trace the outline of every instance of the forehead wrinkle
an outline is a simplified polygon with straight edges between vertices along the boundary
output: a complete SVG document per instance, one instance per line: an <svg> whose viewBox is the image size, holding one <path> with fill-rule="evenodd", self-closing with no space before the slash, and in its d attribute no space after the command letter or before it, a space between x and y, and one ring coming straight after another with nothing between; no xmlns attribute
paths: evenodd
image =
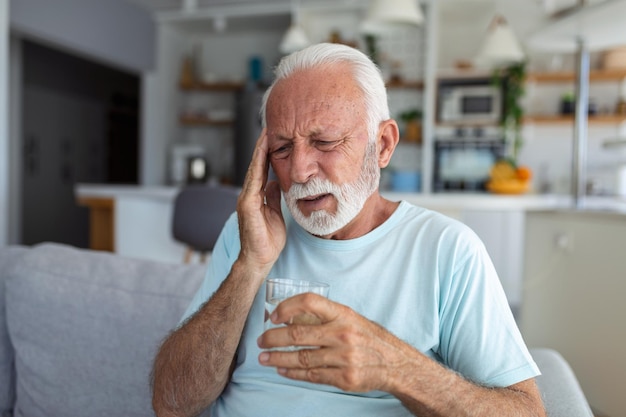
<svg viewBox="0 0 626 417"><path fill-rule="evenodd" d="M279 81L268 98L268 107L274 110L267 115L281 116L273 123L277 138L293 140L284 136L294 136L298 134L305 137L320 136L327 134L344 137L349 136L352 129L364 122L364 112L363 93L352 77L349 68L341 65L331 65L312 69L298 71ZM351 115L346 120L346 114ZM328 71L319 71L323 69Z"/></svg>

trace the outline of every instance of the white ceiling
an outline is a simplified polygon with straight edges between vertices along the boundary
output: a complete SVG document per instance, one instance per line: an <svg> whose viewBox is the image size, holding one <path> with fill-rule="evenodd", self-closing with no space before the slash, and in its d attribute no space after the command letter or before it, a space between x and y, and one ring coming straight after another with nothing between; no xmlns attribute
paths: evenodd
<svg viewBox="0 0 626 417"><path fill-rule="evenodd" d="M199 8L218 6L247 5L256 5L265 4L282 5L289 4L291 0L195 0ZM184 0L126 0L149 10L156 12L161 11L170 11L179 10ZM438 0L442 8L466 9L470 10L478 4L494 5L496 6L500 3L506 3L506 1L500 0ZM570 7L579 4L581 0L517 0L522 1L534 2L534 8L538 4L545 9L547 13L551 13L561 9ZM298 0L302 6L315 5L318 1L314 0ZM370 0L344 0L345 3L362 4L367 4ZM585 0L590 4L599 0Z"/></svg>
<svg viewBox="0 0 626 417"><path fill-rule="evenodd" d="M181 0L126 0L130 2L137 4L146 9L156 11L161 11L179 9L183 1ZM229 2L224 0L197 0L198 6L201 7L239 3L247 3L254 2L254 0L233 0Z"/></svg>
<svg viewBox="0 0 626 417"><path fill-rule="evenodd" d="M203 33L207 31L219 31L215 25L219 15L228 16L226 25L229 31L246 30L261 30L269 28L287 28L291 20L290 5L299 4L302 10L315 8L338 7L364 10L371 0L200 0L187 0L197 3L197 11L192 13L183 13L183 4L186 0L125 0L148 10L156 15L158 20L168 20L189 33ZM469 20L483 23L487 28L489 19L496 10L503 14L519 35L526 36L526 31L533 32L543 25L548 18L557 12L579 5L583 1L589 4L602 2L607 0L420 0L425 3L437 1L441 18L448 23L460 20L461 26ZM213 25L207 25L207 21L212 21Z"/></svg>

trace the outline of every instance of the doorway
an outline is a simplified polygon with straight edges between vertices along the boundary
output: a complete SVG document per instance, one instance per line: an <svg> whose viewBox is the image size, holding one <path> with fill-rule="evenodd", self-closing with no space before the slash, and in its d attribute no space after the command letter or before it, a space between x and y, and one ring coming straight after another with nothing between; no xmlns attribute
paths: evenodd
<svg viewBox="0 0 626 417"><path fill-rule="evenodd" d="M86 248L89 244L88 210L76 204L74 190L76 183L138 184L139 134L139 76L132 74L28 40L22 40L22 139L21 228L22 244L29 245L50 241Z"/></svg>

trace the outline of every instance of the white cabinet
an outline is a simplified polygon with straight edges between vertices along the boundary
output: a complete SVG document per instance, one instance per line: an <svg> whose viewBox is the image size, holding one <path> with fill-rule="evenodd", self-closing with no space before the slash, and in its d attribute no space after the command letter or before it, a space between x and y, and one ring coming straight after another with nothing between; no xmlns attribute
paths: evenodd
<svg viewBox="0 0 626 417"><path fill-rule="evenodd" d="M626 356L623 351L626 344L626 328L624 324L626 309L624 298L626 291L626 210L621 214L604 211L589 212L579 211L529 212L526 223L526 244L524 288L524 302L520 319L520 326L526 342L532 347L540 346L556 349L566 357L575 372L590 403L601 415L623 416L626 409L626 398L624 394L624 376L626 372Z"/></svg>
<svg viewBox="0 0 626 417"><path fill-rule="evenodd" d="M140 195L118 195L115 201L115 243L116 253L122 256L171 263L182 263L185 253L185 247L182 243L175 241L172 235L173 201L174 188L163 197L147 197Z"/></svg>

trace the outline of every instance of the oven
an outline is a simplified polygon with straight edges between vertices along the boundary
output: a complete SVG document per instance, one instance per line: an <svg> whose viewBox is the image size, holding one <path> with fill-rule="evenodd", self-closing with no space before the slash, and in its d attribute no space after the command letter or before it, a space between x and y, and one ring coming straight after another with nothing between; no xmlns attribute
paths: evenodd
<svg viewBox="0 0 626 417"><path fill-rule="evenodd" d="M434 162L433 191L438 192L486 192L486 183L489 179L489 172L495 161L504 156L505 150L505 144L499 128L493 127L473 127L471 128L456 128L446 131L438 130L434 145Z"/></svg>

